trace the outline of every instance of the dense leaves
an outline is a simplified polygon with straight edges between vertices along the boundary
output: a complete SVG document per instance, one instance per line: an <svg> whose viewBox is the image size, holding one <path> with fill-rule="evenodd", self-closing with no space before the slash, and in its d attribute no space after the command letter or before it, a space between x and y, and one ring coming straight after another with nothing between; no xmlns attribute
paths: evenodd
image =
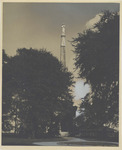
<svg viewBox="0 0 122 150"><path fill-rule="evenodd" d="M10 59L5 52L5 50L3 50L3 63L2 63L4 67L2 68L3 70L2 74L3 78L2 83L3 81L2 87L3 91L6 91L2 93L2 101L3 99L2 104L2 127L3 131L8 131L12 130L12 126L8 120L8 118L12 118L11 117L9 113L11 104L11 98L12 96L11 91L11 87L9 85L11 84L7 84L11 82L11 70L9 65L8 64L10 61ZM7 71L9 73L4 73Z"/></svg>
<svg viewBox="0 0 122 150"><path fill-rule="evenodd" d="M87 80L85 81L91 85L91 90L92 92L85 97L85 99L81 105L81 108L85 107L85 111L86 121L87 119L90 124L99 125L97 126L109 125L114 124L114 125L118 124L118 115L119 103L118 105L119 96L118 98L119 92L119 17L118 13L114 13L107 11L105 11L101 16L101 18L99 22L95 24L93 28L87 30L82 33L79 33L78 37L73 40L73 46L75 47L75 51L74 51L76 55L75 61L75 65L77 69L80 69L79 74L79 76L82 78Z"/></svg>
<svg viewBox="0 0 122 150"><path fill-rule="evenodd" d="M6 89L3 88L3 96L5 92L7 96L8 95L7 91L10 91L10 96L7 100L11 103L9 114L12 116L15 123L15 132L23 134L27 136L36 137L43 136L47 134L54 136L59 135L59 123L65 115L69 113L72 117L73 113L72 98L71 92L69 88L72 84L72 74L65 69L56 57L52 56L52 54L43 50L27 49L23 48L17 50L17 55L11 58L7 65L3 65L4 71L3 69L4 76L3 85ZM8 75L8 74L9 70L10 72L12 74ZM6 79L9 78L9 81ZM7 67L9 67L8 71ZM10 87L10 89L7 88ZM3 101L4 104L4 98ZM4 57L3 60L4 62ZM4 112L4 107L3 110Z"/></svg>

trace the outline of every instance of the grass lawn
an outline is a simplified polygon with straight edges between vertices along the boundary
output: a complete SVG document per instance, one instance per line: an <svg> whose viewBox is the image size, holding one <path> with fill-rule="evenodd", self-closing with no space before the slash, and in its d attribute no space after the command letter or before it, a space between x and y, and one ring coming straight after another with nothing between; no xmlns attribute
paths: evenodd
<svg viewBox="0 0 122 150"><path fill-rule="evenodd" d="M3 137L2 140L2 145L24 145L28 146L32 145L36 146L35 145L31 143L36 142L45 142L60 141L64 141L66 140L60 137L56 138L39 139L35 139L23 138L9 137Z"/></svg>

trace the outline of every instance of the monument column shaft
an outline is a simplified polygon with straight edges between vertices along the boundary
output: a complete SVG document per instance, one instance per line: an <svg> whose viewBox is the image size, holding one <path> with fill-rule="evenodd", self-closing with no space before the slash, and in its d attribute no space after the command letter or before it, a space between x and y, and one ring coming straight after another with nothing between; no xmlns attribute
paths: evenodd
<svg viewBox="0 0 122 150"><path fill-rule="evenodd" d="M65 49L66 45L65 40L66 35L65 34L65 25L62 25L61 28L62 28L61 39L60 52L60 60L64 66L65 68L66 66L66 55L65 57L66 54Z"/></svg>

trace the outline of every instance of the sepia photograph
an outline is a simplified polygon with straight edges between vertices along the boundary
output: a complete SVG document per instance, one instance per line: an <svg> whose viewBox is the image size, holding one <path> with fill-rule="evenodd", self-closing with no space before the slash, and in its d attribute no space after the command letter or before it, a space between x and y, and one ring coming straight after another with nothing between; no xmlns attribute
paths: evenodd
<svg viewBox="0 0 122 150"><path fill-rule="evenodd" d="M118 2L101 3L69 2L3 2L2 5L2 75L2 99L1 103L2 107L1 138L1 146L53 146L88 147L92 146L99 147L119 147L119 80L120 36L120 3Z"/></svg>

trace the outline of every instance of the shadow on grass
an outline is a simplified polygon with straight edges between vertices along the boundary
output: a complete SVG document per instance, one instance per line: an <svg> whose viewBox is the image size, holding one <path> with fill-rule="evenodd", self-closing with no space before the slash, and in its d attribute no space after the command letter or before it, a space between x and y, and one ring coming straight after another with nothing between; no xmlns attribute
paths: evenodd
<svg viewBox="0 0 122 150"><path fill-rule="evenodd" d="M19 138L15 137L17 138L11 137L3 137L2 140L2 145L5 145L3 146L8 145L6 146L13 145L19 145L24 146L22 145L29 146L33 146L31 145L36 146L32 143L35 142L48 142L57 141L57 142L61 141L65 141L66 140L60 137L54 138L39 139L35 139L23 138Z"/></svg>

